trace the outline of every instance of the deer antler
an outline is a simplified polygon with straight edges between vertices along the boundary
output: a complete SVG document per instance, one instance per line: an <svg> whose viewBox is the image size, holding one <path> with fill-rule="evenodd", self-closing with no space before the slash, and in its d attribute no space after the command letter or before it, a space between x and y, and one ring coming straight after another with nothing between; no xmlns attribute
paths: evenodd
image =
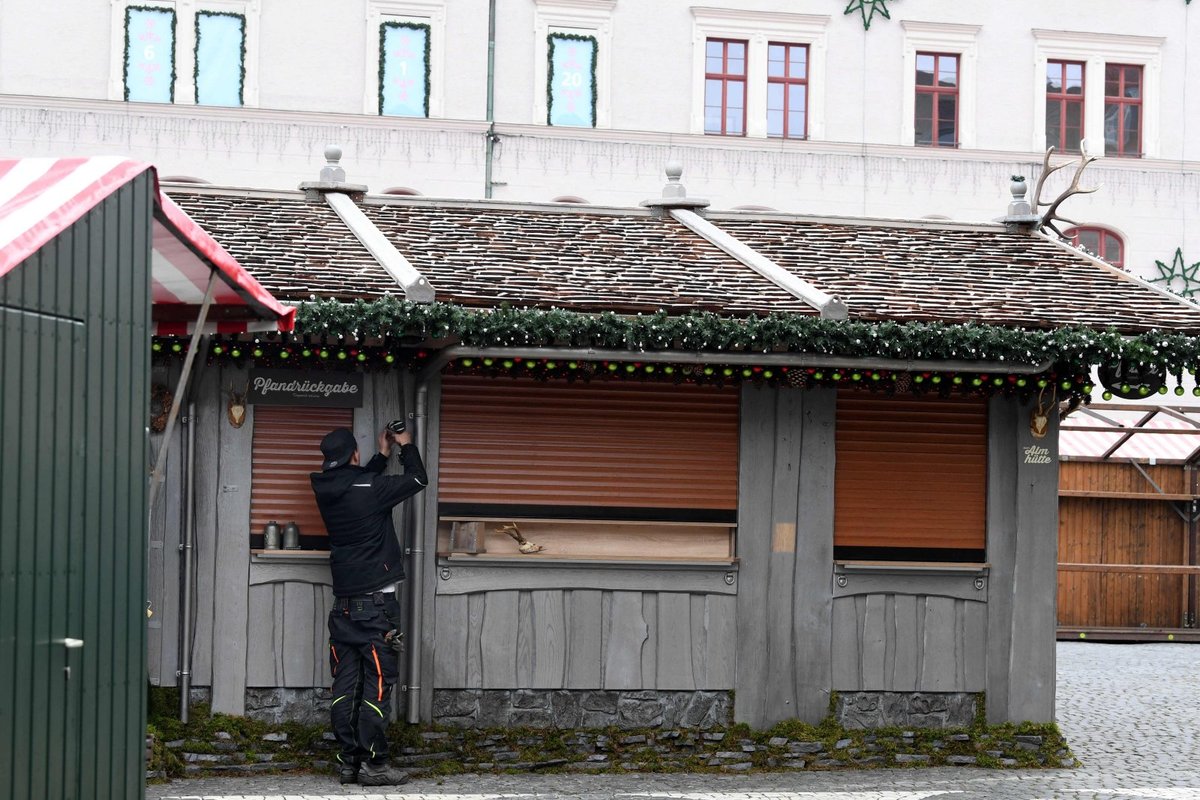
<svg viewBox="0 0 1200 800"><path fill-rule="evenodd" d="M539 552L545 549L544 547L535 543L529 541L524 538L515 522L511 522L500 526L496 532L505 534L513 538L518 544L518 551L524 554L529 554Z"/></svg>
<svg viewBox="0 0 1200 800"><path fill-rule="evenodd" d="M1041 201L1041 193L1045 180L1049 175L1070 165L1069 161L1052 167L1049 162L1055 147L1049 147L1046 152L1043 164L1043 170L1036 184L1033 208L1036 210L1044 205L1049 207L1041 217L1040 228L1051 230L1061 238L1066 238L1055 222L1056 220L1073 225L1077 223L1058 214L1058 209L1065 200L1074 195L1092 193L1098 191L1099 187L1083 189L1078 186L1084 169L1091 163L1098 160L1094 157L1089 157L1081 153L1080 161L1070 185L1051 202Z"/></svg>

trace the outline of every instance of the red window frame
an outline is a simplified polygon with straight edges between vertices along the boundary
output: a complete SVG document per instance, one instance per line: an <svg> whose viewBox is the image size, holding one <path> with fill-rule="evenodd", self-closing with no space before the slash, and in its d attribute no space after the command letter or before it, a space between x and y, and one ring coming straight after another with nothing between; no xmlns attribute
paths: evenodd
<svg viewBox="0 0 1200 800"><path fill-rule="evenodd" d="M1138 158L1142 156L1143 146L1143 124L1142 99L1145 91L1144 78L1144 69L1142 65L1110 63L1106 65L1105 76L1105 156ZM1123 133L1126 116L1133 108L1137 108L1137 132L1136 153L1126 149ZM1137 97L1125 97L1127 70L1136 70L1139 93ZM1110 146L1107 135L1108 123L1110 109L1115 110L1117 134L1115 146ZM1109 94L1110 78L1111 70L1117 70L1117 95Z"/></svg>
<svg viewBox="0 0 1200 800"><path fill-rule="evenodd" d="M1100 226L1078 226L1064 231L1066 237L1076 246L1083 246L1114 266L1124 267L1124 242L1120 235L1110 229ZM1094 234L1096 238L1095 246L1090 242L1081 241L1090 234Z"/></svg>
<svg viewBox="0 0 1200 800"><path fill-rule="evenodd" d="M806 139L809 113L808 79L810 62L808 45L780 42L768 42L768 84L781 84L783 88L782 133L772 134L768 126L768 136L774 138ZM790 101L790 86L803 86L804 107L803 112L803 127L798 133L789 129L789 118L792 111ZM769 67L770 51L774 47L784 47L784 76L771 76ZM803 69L804 73L802 77L791 76L792 60L791 56L794 48L804 51ZM768 89L768 115L771 110Z"/></svg>
<svg viewBox="0 0 1200 800"><path fill-rule="evenodd" d="M916 142L916 136L914 132L914 143L919 146L938 147L959 147L959 127L958 118L961 101L959 94L959 86L961 82L961 54L947 53L917 52L916 56L919 64L920 57L934 57L933 85L921 85L914 76L915 95L931 95L932 113L931 142ZM940 98L951 94L954 98L953 142L945 144L940 143L939 129L942 121L939 116ZM955 83L953 87L943 87L938 84L938 77L941 73L942 59L953 59L954 65ZM914 113L914 129L917 121L915 108ZM919 76L919 67L916 72Z"/></svg>
<svg viewBox="0 0 1200 800"><path fill-rule="evenodd" d="M1068 113L1069 106L1079 106L1079 137L1081 143L1086 134L1085 124L1086 62L1052 59L1047 61L1047 86L1046 90L1047 124L1046 139L1047 147L1053 146L1061 152L1074 153L1081 153L1081 146L1072 148L1067 147ZM1070 66L1078 66L1080 70L1080 94L1072 94L1067 91L1067 73ZM1051 92L1050 69L1056 66L1061 70L1061 79L1060 92ZM1049 110L1052 104L1058 104L1059 118L1058 131L1050 129Z"/></svg>
<svg viewBox="0 0 1200 800"><path fill-rule="evenodd" d="M746 136L747 78L747 71L749 48L747 40L708 38L705 43L705 133L713 135ZM727 131L728 107L728 95L729 85L737 82L742 88L742 116L740 133ZM721 85L721 121L720 130L709 129L707 122L707 111L709 107L707 100L707 89L709 81L719 81ZM708 46L714 43L722 44L722 72L711 72L707 70ZM741 74L729 72L729 53L730 45L739 45L743 48L742 69Z"/></svg>

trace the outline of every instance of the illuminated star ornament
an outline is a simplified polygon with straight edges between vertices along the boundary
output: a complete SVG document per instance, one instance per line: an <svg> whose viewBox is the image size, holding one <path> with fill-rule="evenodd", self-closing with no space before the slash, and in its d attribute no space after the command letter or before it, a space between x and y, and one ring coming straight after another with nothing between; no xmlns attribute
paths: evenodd
<svg viewBox="0 0 1200 800"><path fill-rule="evenodd" d="M1190 298L1200 292L1200 279L1196 276L1200 268L1200 261L1185 267L1181 247L1177 249L1170 266L1162 261L1155 261L1160 277L1148 279L1152 282L1161 282L1167 290L1179 295Z"/></svg>
<svg viewBox="0 0 1200 800"><path fill-rule="evenodd" d="M864 30L869 30L873 18L876 13L887 19L890 19L890 13L887 7L888 0L850 0L846 7L844 14L852 14L855 10L859 11L863 18Z"/></svg>

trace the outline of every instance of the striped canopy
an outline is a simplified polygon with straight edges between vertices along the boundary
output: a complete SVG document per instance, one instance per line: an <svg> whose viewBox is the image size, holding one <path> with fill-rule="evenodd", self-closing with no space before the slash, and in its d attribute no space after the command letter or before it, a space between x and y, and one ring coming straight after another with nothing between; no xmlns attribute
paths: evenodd
<svg viewBox="0 0 1200 800"><path fill-rule="evenodd" d="M192 332L212 273L216 273L213 298L203 332L231 333L266 330L291 331L296 309L282 305L204 230L157 188L157 177L152 239L152 298L156 332L160 335L184 335ZM10 271L126 183L153 167L149 164L118 157L89 157L85 158L37 158L0 160L0 277Z"/></svg>

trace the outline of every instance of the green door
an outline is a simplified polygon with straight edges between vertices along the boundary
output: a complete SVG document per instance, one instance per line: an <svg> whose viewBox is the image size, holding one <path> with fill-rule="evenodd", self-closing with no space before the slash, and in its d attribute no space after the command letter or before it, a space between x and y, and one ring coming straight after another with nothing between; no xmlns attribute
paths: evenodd
<svg viewBox="0 0 1200 800"><path fill-rule="evenodd" d="M79 720L81 689L82 623L81 546L85 485L81 461L88 432L82 430L84 415L85 326L79 321L0 306L0 505L0 797L82 800L79 784L80 747Z"/></svg>

